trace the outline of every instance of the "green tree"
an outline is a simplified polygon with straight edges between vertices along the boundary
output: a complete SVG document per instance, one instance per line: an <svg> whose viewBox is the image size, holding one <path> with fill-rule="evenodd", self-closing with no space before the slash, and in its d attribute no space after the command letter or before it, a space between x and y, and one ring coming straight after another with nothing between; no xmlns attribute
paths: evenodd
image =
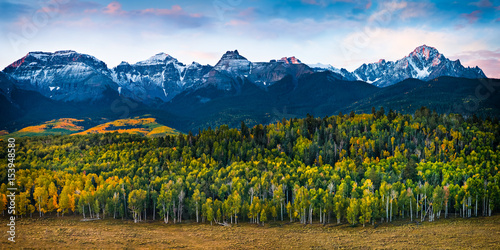
<svg viewBox="0 0 500 250"><path fill-rule="evenodd" d="M262 209L260 215L260 221L264 227L265 222L267 221L267 217L265 209Z"/></svg>
<svg viewBox="0 0 500 250"><path fill-rule="evenodd" d="M349 202L349 206L347 209L347 216L348 222L354 225L357 223L357 219L359 212L359 203L357 198L351 198Z"/></svg>
<svg viewBox="0 0 500 250"><path fill-rule="evenodd" d="M141 213L144 208L144 200L145 202L147 192L145 190L139 189L138 190L134 190L129 194L128 201L129 207L130 209L133 213L134 222L136 223L141 220Z"/></svg>

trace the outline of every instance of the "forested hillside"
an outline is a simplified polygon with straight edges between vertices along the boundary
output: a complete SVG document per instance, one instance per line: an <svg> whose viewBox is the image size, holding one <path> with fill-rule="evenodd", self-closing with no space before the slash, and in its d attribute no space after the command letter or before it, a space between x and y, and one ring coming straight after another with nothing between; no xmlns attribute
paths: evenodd
<svg viewBox="0 0 500 250"><path fill-rule="evenodd" d="M36 216L78 214L85 218L113 218L141 220L162 219L167 223L177 223L189 220L204 223L235 223L242 222L265 223L272 220L298 221L302 223L347 223L365 225L369 223L391 221L397 218L412 220L432 220L451 216L488 216L500 210L500 125L498 120L482 120L475 117L464 118L460 115L440 115L422 107L412 115L403 115L381 109L370 114L352 114L320 118L290 119L266 126L258 125L251 128L242 123L240 129L231 129L226 126L185 134L155 138L149 138L139 135L111 133L86 135L16 138L16 176L19 193L16 197L18 216ZM6 168L2 169L1 208L6 209ZM7 151L2 149L0 156L2 166L7 166ZM0 146L6 150L7 142L2 141Z"/></svg>

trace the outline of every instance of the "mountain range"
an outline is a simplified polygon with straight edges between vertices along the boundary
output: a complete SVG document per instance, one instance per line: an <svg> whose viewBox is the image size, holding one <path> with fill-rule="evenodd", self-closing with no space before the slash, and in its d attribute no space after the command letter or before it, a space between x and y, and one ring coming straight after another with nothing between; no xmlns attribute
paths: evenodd
<svg viewBox="0 0 500 250"><path fill-rule="evenodd" d="M376 63L364 64L352 72L322 64L306 65L294 57L285 57L267 62L250 62L236 50L226 52L214 67L197 63L184 64L168 54L160 53L134 64L124 62L113 68L108 68L106 64L95 57L71 51L43 52L31 52L0 71L0 103L2 107L0 122L2 129L12 130L43 121L65 117L93 117L122 118L133 115L154 114L162 123L184 131L223 124L236 125L242 120L251 124L272 122L284 117L303 116L310 114L325 116L352 110L365 113L370 105L390 107L394 109L409 112L420 107L412 106L418 103L445 112L457 110L455 106L476 93L474 87L496 79L488 79L480 68L463 67L459 60L451 61L432 47L424 45L418 47L407 56L394 62L382 60ZM464 109L457 111L464 114L479 113L497 116L499 110L494 101L499 96L493 92L490 98L483 100L472 110ZM441 83L449 85L449 89L442 89L441 98L427 98L426 92L430 88ZM419 94L414 101L406 102L409 86ZM461 92L453 95L458 88ZM390 97L383 94L390 92Z"/></svg>

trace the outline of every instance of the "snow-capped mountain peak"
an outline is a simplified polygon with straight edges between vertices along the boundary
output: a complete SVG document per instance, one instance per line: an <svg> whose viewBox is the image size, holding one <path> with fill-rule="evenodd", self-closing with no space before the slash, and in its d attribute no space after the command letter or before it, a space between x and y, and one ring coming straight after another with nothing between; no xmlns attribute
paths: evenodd
<svg viewBox="0 0 500 250"><path fill-rule="evenodd" d="M244 75L249 73L250 69L251 62L246 59L245 57L241 56L237 50L233 50L235 51L227 51L221 58L218 63L214 66L214 70L216 70L220 72L226 72L230 74L237 74Z"/></svg>
<svg viewBox="0 0 500 250"><path fill-rule="evenodd" d="M425 45L423 45L414 49L414 51L409 54L408 57L412 57L417 58L421 60L434 60L434 58L438 58L442 56L436 48Z"/></svg>
<svg viewBox="0 0 500 250"><path fill-rule="evenodd" d="M482 70L467 68L461 65L460 61L452 61L448 59L435 48L427 45L417 46L413 51L403 58L394 62L381 59L376 63L364 64L354 71L353 74L356 79L370 83L380 87L388 86L409 78L415 78L423 80L428 80L436 78L440 76L449 76L471 78L486 78Z"/></svg>
<svg viewBox="0 0 500 250"><path fill-rule="evenodd" d="M75 52L71 50L63 50L65 51L47 52L30 52L25 56L5 68L4 72L8 74L15 79L21 88L38 91L43 95L56 100L63 100L68 101L100 98L102 91L108 87L114 88L116 84L111 81L109 69L105 63L92 56ZM71 91L77 89L79 91Z"/></svg>
<svg viewBox="0 0 500 250"><path fill-rule="evenodd" d="M26 67L29 65L33 66L39 64L49 65L53 66L59 64L82 63L103 68L107 68L105 63L92 56L84 54L81 54L71 50L63 50L61 51L57 51L53 53L49 52L42 52L38 51L34 52L30 52L25 56L6 67L5 70L9 71L18 69L20 67Z"/></svg>
<svg viewBox="0 0 500 250"><path fill-rule="evenodd" d="M341 70L337 68L336 68L329 64L316 63L314 64L306 64L313 69L318 72L324 71L328 71L326 70L339 74L341 74Z"/></svg>
<svg viewBox="0 0 500 250"><path fill-rule="evenodd" d="M168 63L172 61L177 61L177 60L168 54L162 52L155 55L144 61L137 62L136 65L151 65Z"/></svg>

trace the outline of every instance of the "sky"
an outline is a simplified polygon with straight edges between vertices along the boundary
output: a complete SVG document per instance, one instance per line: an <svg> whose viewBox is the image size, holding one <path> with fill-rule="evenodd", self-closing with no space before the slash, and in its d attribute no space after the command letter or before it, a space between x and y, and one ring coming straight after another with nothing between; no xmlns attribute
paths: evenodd
<svg viewBox="0 0 500 250"><path fill-rule="evenodd" d="M144 60L160 52L169 54L185 64L195 61L204 64L214 65L226 51L236 49L249 60L255 62L294 56L306 63L323 63L352 71L364 63L376 62L380 59L397 60L407 55L418 46L425 44L436 48L447 57L454 60L459 59L464 66L480 66L488 77L500 78L500 0L448 1L306 0L282 1L236 0L197 0L193 1L161 0L119 1L99 0L0 0L0 67L3 68L32 51L43 51L74 50L80 53L90 54L103 61L111 68L123 61L133 63Z"/></svg>

